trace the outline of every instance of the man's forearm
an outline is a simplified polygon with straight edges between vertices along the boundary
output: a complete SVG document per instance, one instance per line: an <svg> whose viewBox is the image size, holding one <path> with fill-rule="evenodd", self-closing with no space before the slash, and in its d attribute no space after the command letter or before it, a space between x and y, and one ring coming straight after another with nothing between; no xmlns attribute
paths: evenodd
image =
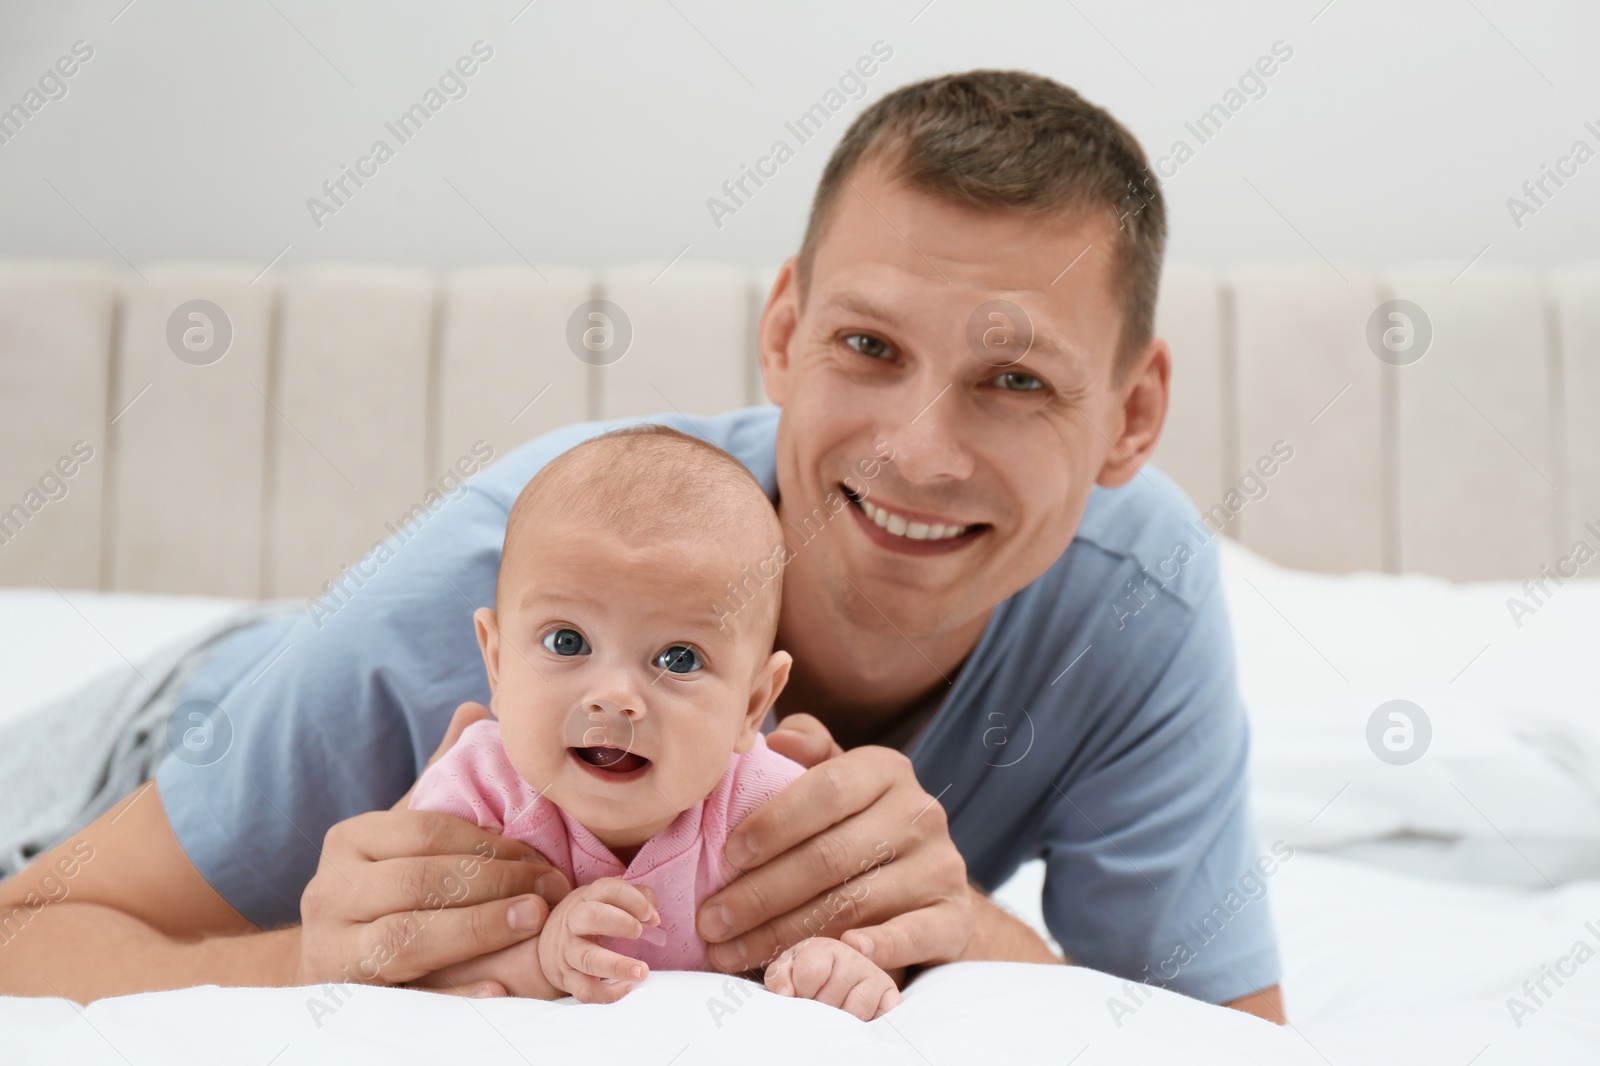
<svg viewBox="0 0 1600 1066"><path fill-rule="evenodd" d="M179 941L116 909L98 904L64 902L45 906L21 924L0 923L0 994L30 996L62 996L81 1003L104 997L209 984L228 986L275 986L290 983L298 965L300 927Z"/></svg>
<svg viewBox="0 0 1600 1066"><path fill-rule="evenodd" d="M969 886L973 904L973 932L966 948L958 961L1013 961L1060 964L1064 961L1026 924L1003 910L976 886Z"/></svg>

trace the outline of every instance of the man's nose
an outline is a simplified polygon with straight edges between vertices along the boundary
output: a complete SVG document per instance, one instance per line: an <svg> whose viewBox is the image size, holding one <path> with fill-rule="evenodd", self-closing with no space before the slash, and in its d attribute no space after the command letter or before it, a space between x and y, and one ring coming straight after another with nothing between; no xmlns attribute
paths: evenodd
<svg viewBox="0 0 1600 1066"><path fill-rule="evenodd" d="M900 418L883 427L878 436L893 446L893 466L904 481L913 484L925 484L941 480L964 481L974 472L973 458L964 441L961 410L961 383L941 380L930 376L910 388L910 401L901 405Z"/></svg>

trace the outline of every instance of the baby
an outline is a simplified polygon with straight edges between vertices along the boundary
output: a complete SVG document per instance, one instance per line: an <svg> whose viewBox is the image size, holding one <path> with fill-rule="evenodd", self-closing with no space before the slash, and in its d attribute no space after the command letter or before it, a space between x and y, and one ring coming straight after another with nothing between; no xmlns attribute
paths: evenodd
<svg viewBox="0 0 1600 1066"><path fill-rule="evenodd" d="M744 564L773 557L782 544L782 526L761 487L740 463L718 448L661 425L634 425L590 439L552 460L525 486L509 515L493 609L480 608L473 617L492 693L493 719L475 723L418 781L408 806L453 814L536 848L576 886L551 911L538 937L436 974L445 982L495 980L511 994L551 1000L569 994L586 1003L616 1001L657 969L710 970L694 921L699 903L742 874L722 854L729 830L803 771L800 765L769 749L759 729L787 681L792 658L774 647L781 593L777 579L733 611L727 591ZM765 968L765 987L780 994L816 999L870 1021L902 1001L891 975L838 939L812 937L783 952Z"/></svg>

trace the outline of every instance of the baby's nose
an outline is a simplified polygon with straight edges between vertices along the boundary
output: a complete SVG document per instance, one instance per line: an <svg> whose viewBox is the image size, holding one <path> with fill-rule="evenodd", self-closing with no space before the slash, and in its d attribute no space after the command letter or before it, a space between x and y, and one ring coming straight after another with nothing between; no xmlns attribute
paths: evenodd
<svg viewBox="0 0 1600 1066"><path fill-rule="evenodd" d="M631 750L635 724L644 714L641 703L624 703L602 698L584 700L570 712L567 719L566 738L568 746L587 747L607 746Z"/></svg>
<svg viewBox="0 0 1600 1066"><path fill-rule="evenodd" d="M643 704L636 701L622 702L607 700L591 700L588 705L586 713L591 720L610 722L618 722L628 720L636 720L644 716Z"/></svg>

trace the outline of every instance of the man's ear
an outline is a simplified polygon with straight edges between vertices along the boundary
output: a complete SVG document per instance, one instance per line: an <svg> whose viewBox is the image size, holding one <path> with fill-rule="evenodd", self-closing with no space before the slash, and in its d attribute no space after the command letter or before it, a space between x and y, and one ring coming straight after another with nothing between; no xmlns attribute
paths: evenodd
<svg viewBox="0 0 1600 1066"><path fill-rule="evenodd" d="M478 643L485 665L492 695L498 689L498 662L500 639L497 617L491 608L477 608L473 616Z"/></svg>
<svg viewBox="0 0 1600 1066"><path fill-rule="evenodd" d="M781 267L765 305L758 329L758 352L764 385L770 402L781 407L787 394L788 373L790 368L790 349L797 329L800 312L797 257L791 255Z"/></svg>
<svg viewBox="0 0 1600 1066"><path fill-rule="evenodd" d="M1118 432L1110 436L1113 444L1096 479L1098 484L1107 488L1120 487L1132 479L1155 451L1168 409L1171 362L1170 347L1164 338L1153 338L1120 384L1113 387L1117 405L1113 415Z"/></svg>
<svg viewBox="0 0 1600 1066"><path fill-rule="evenodd" d="M762 668L752 689L741 733L734 750L739 753L749 751L768 713L788 681L793 663L792 657L788 652L779 650L772 653Z"/></svg>

